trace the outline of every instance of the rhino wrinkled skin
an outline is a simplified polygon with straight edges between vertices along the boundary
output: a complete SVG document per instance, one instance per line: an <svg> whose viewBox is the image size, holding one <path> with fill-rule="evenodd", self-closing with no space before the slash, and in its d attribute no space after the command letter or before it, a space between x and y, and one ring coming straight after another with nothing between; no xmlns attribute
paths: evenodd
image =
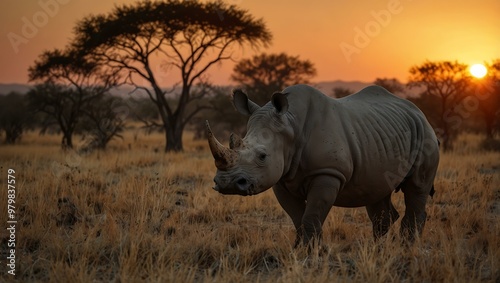
<svg viewBox="0 0 500 283"><path fill-rule="evenodd" d="M435 133L422 112L411 102L397 97L379 86L370 86L352 95L339 99L330 98L314 88L306 85L294 85L274 94L270 102L261 107L254 103L240 90L233 91L233 103L238 111L249 116L246 136L242 139L232 133L229 148L222 145L213 135L207 122L207 136L217 169L214 189L223 194L255 195L272 187L280 204L291 218L297 231L296 244L310 244L312 239L320 239L323 223L332 206L351 207L365 206L373 226L373 235L377 238L387 233L391 224L400 216L391 203L391 193L400 190L404 193L405 214L402 220L401 234L411 241L421 233L426 219L425 207L428 196L434 193L433 183L439 160L439 146Z"/></svg>

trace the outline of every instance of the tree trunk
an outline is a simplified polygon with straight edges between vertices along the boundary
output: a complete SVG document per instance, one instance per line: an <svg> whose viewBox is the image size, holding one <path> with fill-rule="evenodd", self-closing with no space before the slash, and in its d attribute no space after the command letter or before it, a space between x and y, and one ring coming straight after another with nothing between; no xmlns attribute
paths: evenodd
<svg viewBox="0 0 500 283"><path fill-rule="evenodd" d="M17 140L19 140L22 133L22 129L19 128L14 126L12 126L5 129L4 129L6 134L5 141L8 144L15 144Z"/></svg>
<svg viewBox="0 0 500 283"><path fill-rule="evenodd" d="M62 148L65 149L73 149L72 137L72 133L70 132L63 132L62 144Z"/></svg>
<svg viewBox="0 0 500 283"><path fill-rule="evenodd" d="M451 145L452 141L451 137L449 136L449 132L448 134L446 129L444 134L442 142L443 146L443 151L447 152L448 151L452 149Z"/></svg>
<svg viewBox="0 0 500 283"><path fill-rule="evenodd" d="M485 115L486 133L486 138L489 139L493 139L493 129L494 117L489 117L486 115Z"/></svg>
<svg viewBox="0 0 500 283"><path fill-rule="evenodd" d="M8 131L6 131L6 135L5 142L7 144L15 144L17 137L12 133Z"/></svg>
<svg viewBox="0 0 500 283"><path fill-rule="evenodd" d="M441 103L442 101L441 108L441 123L443 132L442 135L442 139L443 151L448 151L452 149L452 143L453 139L452 134L450 131L450 126L446 117L447 107L446 108L447 97L445 96L441 96Z"/></svg>
<svg viewBox="0 0 500 283"><path fill-rule="evenodd" d="M182 141L183 133L183 127L182 123L175 122L170 124L165 129L166 139L166 143L165 152L179 152L183 151L183 145Z"/></svg>

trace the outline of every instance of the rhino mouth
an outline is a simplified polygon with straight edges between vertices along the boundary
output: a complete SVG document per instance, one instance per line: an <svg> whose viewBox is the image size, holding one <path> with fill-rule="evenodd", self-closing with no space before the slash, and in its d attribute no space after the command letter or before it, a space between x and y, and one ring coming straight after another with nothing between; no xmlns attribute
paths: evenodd
<svg viewBox="0 0 500 283"><path fill-rule="evenodd" d="M247 196L255 194L254 189L255 188L254 184L247 179L246 178L238 177L240 178L236 178L224 186L220 185L214 178L215 186L212 188L216 191L222 194L229 195L238 195Z"/></svg>

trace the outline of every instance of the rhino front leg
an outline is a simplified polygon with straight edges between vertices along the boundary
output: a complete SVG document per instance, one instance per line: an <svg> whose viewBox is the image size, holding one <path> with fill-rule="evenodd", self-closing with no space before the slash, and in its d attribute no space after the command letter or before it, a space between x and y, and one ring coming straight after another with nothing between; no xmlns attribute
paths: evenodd
<svg viewBox="0 0 500 283"><path fill-rule="evenodd" d="M303 198L299 198L293 195L286 189L284 185L278 183L272 188L278 201L285 211L291 218L297 232L297 234L295 242L294 247L297 247L302 240L301 225L302 227L302 218L304 214L306 206L305 200Z"/></svg>
<svg viewBox="0 0 500 283"><path fill-rule="evenodd" d="M341 182L335 177L327 175L320 175L313 178L309 184L307 194L307 199L305 211L302 220L302 226L301 226L303 237L303 244L308 245L314 240L321 241L322 226L329 212L335 201L340 188Z"/></svg>

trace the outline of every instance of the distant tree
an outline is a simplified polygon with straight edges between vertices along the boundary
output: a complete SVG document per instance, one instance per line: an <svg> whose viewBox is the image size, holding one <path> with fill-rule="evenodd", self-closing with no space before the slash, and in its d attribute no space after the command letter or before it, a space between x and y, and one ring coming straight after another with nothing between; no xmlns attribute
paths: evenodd
<svg viewBox="0 0 500 283"><path fill-rule="evenodd" d="M116 137L122 138L121 133L124 129L126 121L129 115L129 107L118 97L114 97L108 94L99 97L89 105L83 109L82 130L86 135L90 136L90 142L86 145L85 150L90 151L96 148L104 150L109 142Z"/></svg>
<svg viewBox="0 0 500 283"><path fill-rule="evenodd" d="M481 112L485 127L487 138L493 138L496 133L500 133L500 59L496 59L491 64L487 64L488 73L487 76L481 79L477 79L473 81L474 87L474 94L478 99L479 111Z"/></svg>
<svg viewBox="0 0 500 283"><path fill-rule="evenodd" d="M244 134L246 123L248 119L243 115L235 115L236 112L232 102L232 94L231 87L215 86L210 89L211 95L205 99L205 103L209 106L210 110L206 111L202 115L196 116L193 120L195 135L195 139L206 139L206 127L204 121L208 119L212 124L212 131L218 136L224 136L228 137L230 132L234 132L240 135Z"/></svg>
<svg viewBox="0 0 500 283"><path fill-rule="evenodd" d="M163 130L163 128L157 106L152 100L148 98L144 98L130 97L127 102L128 105L134 105L130 108L131 110L131 117L133 120L141 122L143 124L142 128L146 131L147 134L151 134L154 131L159 131Z"/></svg>
<svg viewBox="0 0 500 283"><path fill-rule="evenodd" d="M441 118L441 108L440 106L441 102L438 96L431 95L425 91L416 96L405 98L407 99L415 104L425 115L427 119L430 123L435 128L440 124Z"/></svg>
<svg viewBox="0 0 500 283"><path fill-rule="evenodd" d="M339 98L345 97L349 95L354 93L354 91L350 89L342 87L335 87L332 89L333 95L334 97Z"/></svg>
<svg viewBox="0 0 500 283"><path fill-rule="evenodd" d="M28 96L33 107L51 117L57 122L63 134L62 143L62 148L73 148L73 142L72 138L79 120L82 116L84 109L89 106L92 102L105 93L111 88L117 85L118 76L116 72L104 70L94 61L82 56L72 48L64 50L59 50L47 51L42 53L37 61L29 69L29 77L30 81L41 83L31 91Z"/></svg>
<svg viewBox="0 0 500 283"><path fill-rule="evenodd" d="M249 44L256 47L270 43L271 35L262 20L255 20L248 12L233 5L228 5L221 1L213 2L168 0L166 1L141 1L131 5L117 6L108 15L87 16L77 24L74 44L79 50L97 60L103 65L124 75L124 81L146 92L157 108L166 137L165 151L181 151L183 130L187 122L205 107L187 107L205 96L205 92L192 93L193 87L198 84L206 82L205 73L218 63L232 58L233 47ZM175 69L179 72L180 92L174 104L167 97L168 92L162 89L158 80L161 75L152 63L164 60L165 70Z"/></svg>
<svg viewBox="0 0 500 283"><path fill-rule="evenodd" d="M26 96L13 92L12 92L6 95L0 95L0 131L5 131L5 143L9 144L13 144L20 140L24 131L31 126L33 114L28 107Z"/></svg>
<svg viewBox="0 0 500 283"><path fill-rule="evenodd" d="M46 83L36 85L33 89L29 91L27 95L30 102L30 106L38 112L45 114L44 117L42 132L52 125L57 124L63 135L61 144L64 149L69 148L73 148L73 135L76 130L78 122L82 114L80 110L76 111L80 106L78 94L73 89L56 84L48 82Z"/></svg>
<svg viewBox="0 0 500 283"><path fill-rule="evenodd" d="M410 75L408 87L421 86L425 87L425 92L429 95L435 96L439 98L440 104L439 119L436 131L441 141L444 150L451 150L452 143L458 132L458 124L454 120L458 117L454 117L453 112L455 107L460 104L467 95L470 89L470 85L471 77L468 71L468 66L457 62L445 61L433 62L427 61L420 65L410 67Z"/></svg>
<svg viewBox="0 0 500 283"><path fill-rule="evenodd" d="M405 90L405 87L398 79L394 78L376 78L376 79L373 83L376 85L383 87L393 94L403 94Z"/></svg>
<svg viewBox="0 0 500 283"><path fill-rule="evenodd" d="M305 83L309 83L309 80L316 75L316 70L313 64L308 60L302 60L297 56L290 56L284 53L276 54L268 54L264 53L248 59L244 59L237 63L233 69L233 73L230 78L237 83L247 92L250 98L259 105L263 105L269 101L273 93L281 90L290 85Z"/></svg>

